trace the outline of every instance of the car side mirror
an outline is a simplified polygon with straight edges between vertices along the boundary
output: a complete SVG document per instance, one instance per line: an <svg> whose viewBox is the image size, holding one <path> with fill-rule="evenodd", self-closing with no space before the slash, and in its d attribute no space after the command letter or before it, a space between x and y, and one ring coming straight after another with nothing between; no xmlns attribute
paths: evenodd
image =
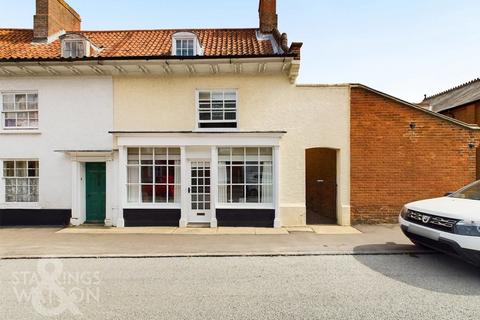
<svg viewBox="0 0 480 320"><path fill-rule="evenodd" d="M448 197L454 194L454 192L447 192L447 194L446 192L444 196L447 197Z"/></svg>

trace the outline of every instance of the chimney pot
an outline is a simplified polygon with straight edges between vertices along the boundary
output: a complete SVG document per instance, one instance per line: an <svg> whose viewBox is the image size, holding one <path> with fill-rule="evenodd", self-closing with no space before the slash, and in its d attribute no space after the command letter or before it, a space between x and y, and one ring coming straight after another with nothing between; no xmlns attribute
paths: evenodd
<svg viewBox="0 0 480 320"><path fill-rule="evenodd" d="M288 48L288 35L285 33L284 32L281 36L281 46L283 49Z"/></svg>
<svg viewBox="0 0 480 320"><path fill-rule="evenodd" d="M260 29L261 33L271 33L278 28L278 17L276 7L276 0L260 0L259 7Z"/></svg>

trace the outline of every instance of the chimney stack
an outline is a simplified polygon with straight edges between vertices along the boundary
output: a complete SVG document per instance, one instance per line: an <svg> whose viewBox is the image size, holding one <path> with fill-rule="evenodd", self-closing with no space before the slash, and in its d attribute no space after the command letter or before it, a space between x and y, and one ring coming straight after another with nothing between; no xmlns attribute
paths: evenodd
<svg viewBox="0 0 480 320"><path fill-rule="evenodd" d="M260 28L261 33L273 33L278 27L278 17L276 7L276 0L260 0L259 6Z"/></svg>
<svg viewBox="0 0 480 320"><path fill-rule="evenodd" d="M36 13L34 17L34 42L44 43L52 40L51 37L65 31L81 31L81 16L63 0L36 0Z"/></svg>

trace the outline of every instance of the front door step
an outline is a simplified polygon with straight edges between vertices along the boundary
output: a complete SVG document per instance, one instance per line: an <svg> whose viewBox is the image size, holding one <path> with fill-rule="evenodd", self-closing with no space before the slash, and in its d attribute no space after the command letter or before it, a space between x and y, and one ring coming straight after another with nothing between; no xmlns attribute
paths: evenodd
<svg viewBox="0 0 480 320"><path fill-rule="evenodd" d="M100 220L96 221L94 220L92 221L87 221L83 224L89 226L95 226L104 225L105 223L105 222Z"/></svg>
<svg viewBox="0 0 480 320"><path fill-rule="evenodd" d="M188 223L187 226L187 228L209 228L211 227L210 223Z"/></svg>

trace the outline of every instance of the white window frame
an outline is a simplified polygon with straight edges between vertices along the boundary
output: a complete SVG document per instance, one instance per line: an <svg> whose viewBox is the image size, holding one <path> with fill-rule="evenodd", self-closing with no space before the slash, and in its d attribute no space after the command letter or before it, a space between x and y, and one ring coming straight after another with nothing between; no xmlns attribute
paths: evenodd
<svg viewBox="0 0 480 320"><path fill-rule="evenodd" d="M259 197L259 202L246 202L246 186L254 184L247 183L246 174L247 161L244 154L244 162L243 166L244 170L244 180L243 184L244 190L244 198L245 202L219 202L219 194L216 194L216 208L223 209L275 209L276 193L275 195L276 184L279 178L275 176L276 174L275 147L269 146L219 146L217 149L218 159L216 165L218 173L220 169L220 160L219 149L229 149L231 150L237 148L254 148L267 148L272 150L271 161L272 176L271 179L271 202L260 202L260 194ZM241 184L233 184L233 182L227 183L220 183L219 178L216 176L216 192L220 193L220 186L231 186L235 185L239 186ZM263 186L259 181L256 185ZM230 159L232 159L232 152L230 155ZM260 169L260 164L258 163L259 171ZM259 155L259 163L261 157ZM230 175L232 177L231 172Z"/></svg>
<svg viewBox="0 0 480 320"><path fill-rule="evenodd" d="M38 91L2 91L0 94L0 100L1 122L2 120L1 129L4 131L20 131L24 130L29 131L38 131L40 124L40 109L39 107L40 103L40 99ZM36 109L28 109L22 110L16 109L16 95L25 95L27 100L26 101L26 108L28 108L28 95L37 95L37 104ZM4 96L13 94L14 98L14 110L4 110ZM6 113L15 113L16 117L16 127L6 126ZM18 114L27 112L27 121L29 126L18 126ZM30 126L31 113L37 113L37 126Z"/></svg>
<svg viewBox="0 0 480 320"><path fill-rule="evenodd" d="M196 50L195 39L193 38L175 38L175 55L178 56L182 56L191 57L196 56ZM193 54L183 54L183 50L184 51L190 52ZM178 43L179 41L181 45L179 48ZM180 55L179 53L179 49L182 53ZM191 49L189 45L189 44L191 43Z"/></svg>
<svg viewBox="0 0 480 320"><path fill-rule="evenodd" d="M155 202L155 187L156 183L155 178L155 167L160 165L155 165L155 149L181 149L180 147L166 146L129 146L125 148L125 193L123 201L124 205L124 208L130 209L137 208L149 208L172 209L180 209L182 202L182 183L178 184L166 182L167 192L169 186L178 186L180 190L179 201L177 202L168 202L168 194L167 197L167 202ZM153 166L153 180L152 184L153 188L153 202L143 202L142 197L142 185L145 184L141 182L141 167ZM153 165L141 165L141 149L154 149L153 158ZM131 185L138 185L139 189L138 202L128 202L128 187ZM128 164L128 149L140 149L139 160L139 164ZM138 167L139 183L129 183L128 168L131 167ZM180 154L180 165L178 166L180 170L179 174L181 178L183 167ZM167 168L173 166L168 164L169 159L168 158L169 152L167 152ZM151 185L148 183L144 183L147 185Z"/></svg>
<svg viewBox="0 0 480 320"><path fill-rule="evenodd" d="M80 58L89 57L90 53L89 47L89 42L83 39L64 39L63 38L61 47L62 53L62 57L65 58ZM66 47L70 42L70 44L77 43L82 43L84 51L83 50L83 55L79 55L78 52L78 47L76 50L75 54L70 54L68 57L66 54Z"/></svg>
<svg viewBox="0 0 480 320"><path fill-rule="evenodd" d="M175 33L172 37L172 56L187 57L203 56L204 55L204 51L200 44L200 43L196 34L188 32L177 32L179 33ZM186 55L186 56L177 54L177 40L185 41L192 40L193 42L193 56L190 56Z"/></svg>
<svg viewBox="0 0 480 320"><path fill-rule="evenodd" d="M0 182L0 208L40 208L40 163L39 159L27 158L24 159L17 158L13 159L4 159L0 160L0 172L1 177ZM28 169L28 161L34 161L38 163L38 168L39 174L35 177L28 177L28 170L27 173L27 177L21 177L19 178L32 179L37 179L38 183L37 184L37 200L39 201L33 202L7 202L6 185L6 180L11 178L5 177L4 168L4 164L9 161L20 162L27 162L27 171ZM12 177L12 179L17 179L16 177Z"/></svg>
<svg viewBox="0 0 480 320"><path fill-rule="evenodd" d="M224 132L233 131L231 132L239 131L240 124L239 123L239 89L197 89L195 93L196 117L196 126L195 124L196 131L203 131ZM225 100L223 100L224 106L221 110L224 114L223 120L200 120L200 92L210 92L211 95L214 92L221 92L225 95L225 92L235 92L236 98L236 105L235 109L236 119L234 120L225 120L225 112L229 110L225 108ZM235 127L227 128L218 127L210 128L202 128L200 123L233 123L237 123Z"/></svg>

